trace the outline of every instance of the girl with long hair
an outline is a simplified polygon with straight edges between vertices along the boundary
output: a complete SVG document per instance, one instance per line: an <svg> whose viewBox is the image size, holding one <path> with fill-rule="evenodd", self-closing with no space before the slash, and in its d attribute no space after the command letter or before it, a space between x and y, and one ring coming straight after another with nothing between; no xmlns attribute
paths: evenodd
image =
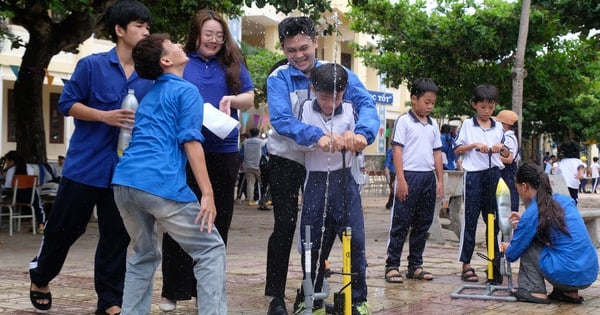
<svg viewBox="0 0 600 315"><path fill-rule="evenodd" d="M509 217L515 229L513 237L505 253L508 261L513 262L520 258L520 265L518 277L518 286L512 293L521 301L545 304L549 303L549 299L572 303L583 303L584 299L578 294L579 290L589 287L596 279L598 272L598 260L596 251L587 232L584 222L573 199L568 196L553 194L548 175L538 166L532 163L526 163L518 169L515 180L518 192L527 208L522 215L517 212L512 212ZM552 293L547 296L544 279L554 287Z"/></svg>

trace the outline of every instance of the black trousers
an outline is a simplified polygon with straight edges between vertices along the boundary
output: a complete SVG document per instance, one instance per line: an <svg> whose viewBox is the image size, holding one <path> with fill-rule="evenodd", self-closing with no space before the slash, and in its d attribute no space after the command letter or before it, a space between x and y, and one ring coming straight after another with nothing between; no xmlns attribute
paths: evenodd
<svg viewBox="0 0 600 315"><path fill-rule="evenodd" d="M284 297L289 263L289 258L295 232L298 213L298 205L299 191L305 179L306 171L304 166L294 161L278 156L272 155L269 160L271 193L274 218L274 223L273 232L270 237L268 243L266 278L265 296Z"/></svg>
<svg viewBox="0 0 600 315"><path fill-rule="evenodd" d="M34 258L31 265L30 274L31 281L39 287L44 287L59 274L71 246L80 236L84 234L95 205L98 216L99 239L95 255L94 282L98 300L97 309L102 312L109 307L122 304L122 299L126 266L127 247L130 240L115 203L112 189L93 187L76 182L63 177L60 182L53 208L47 221L41 246L38 256Z"/></svg>

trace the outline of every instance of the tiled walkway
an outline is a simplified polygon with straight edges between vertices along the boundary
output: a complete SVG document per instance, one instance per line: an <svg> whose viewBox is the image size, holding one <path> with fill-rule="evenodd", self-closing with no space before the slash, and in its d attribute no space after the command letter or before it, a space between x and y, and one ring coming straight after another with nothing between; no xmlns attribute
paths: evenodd
<svg viewBox="0 0 600 315"><path fill-rule="evenodd" d="M581 292L587 301L582 305L573 305L554 303L548 305L467 299L452 299L449 295L463 284L459 278L460 265L457 261L458 238L452 233L443 229L445 242L441 244L429 242L426 250L424 267L435 275L435 281L408 280L401 284L389 284L383 280L389 213L383 206L386 201L381 197L370 197L365 200L366 241L367 257L369 265L367 279L369 290L368 299L374 314L527 314L535 313L586 314L600 314L600 282ZM262 211L237 203L229 239L227 271L228 302L229 314L266 314L269 300L263 296L265 276L266 246L272 227L272 211ZM93 285L93 263L94 251L97 240L97 223L90 223L87 233L73 246L61 274L50 284L54 299L52 310L47 314L94 314L96 301ZM5 219L0 231L0 314L34 314L28 297L29 281L27 265L38 249L40 237L24 232L30 227L25 225L24 230L9 238ZM299 288L302 278L299 253L293 249L287 288L288 310L291 310L296 288ZM153 314L163 314L157 309L160 296L161 274L159 269L155 276ZM192 301L179 302L177 310L170 314L195 314L195 307ZM600 195L581 195L581 207L599 207ZM340 258L340 246L335 246L329 263L332 269L341 269ZM482 279L485 274L486 262L474 255L473 263ZM480 225L478 232L478 245L476 252L486 252L482 246L484 226ZM331 280L332 290L340 290L340 280L334 276ZM518 265L513 267L515 285ZM400 268L405 268L406 255L403 255L403 264Z"/></svg>

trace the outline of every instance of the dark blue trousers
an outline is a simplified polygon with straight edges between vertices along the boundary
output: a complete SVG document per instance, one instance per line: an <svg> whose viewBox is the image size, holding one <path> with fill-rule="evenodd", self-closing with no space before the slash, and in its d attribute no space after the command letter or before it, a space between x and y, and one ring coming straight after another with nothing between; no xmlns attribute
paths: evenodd
<svg viewBox="0 0 600 315"><path fill-rule="evenodd" d="M313 279L315 291L319 292L322 287L325 262L328 258L336 238L341 236L346 227L352 228L351 249L352 295L353 304L358 304L365 301L367 296L365 242L364 221L358 184L354 180L349 169L333 171L329 173L329 186L326 192L327 172L309 172L304 189L300 231L302 244L305 242L305 225L311 225L312 252L311 275ZM317 258L319 265L318 274L315 281ZM304 269L304 254L302 254L302 265ZM326 218L323 222L324 211L326 211ZM323 233L322 231L323 223L326 225ZM327 204L325 209L325 198L327 198Z"/></svg>
<svg viewBox="0 0 600 315"><path fill-rule="evenodd" d="M500 171L497 167L481 171L466 172L464 189L465 201L465 205L460 244L460 261L464 263L470 263L475 247L476 229L480 214L481 214L486 225L486 236L487 234L487 217L489 213L495 214L494 231L494 245L495 253L499 253L498 244L496 240L499 230L497 216L497 207L496 192L498 181L500 177Z"/></svg>
<svg viewBox="0 0 600 315"><path fill-rule="evenodd" d="M387 252L386 267L399 267L404 244L410 229L408 264L408 269L413 270L419 267L423 264L423 260L422 255L426 246L427 233L433 221L436 197L436 178L433 171L427 172L417 172L405 171L404 173L409 189L408 198L403 201L395 199L389 236Z"/></svg>
<svg viewBox="0 0 600 315"><path fill-rule="evenodd" d="M94 277L95 288L98 296L97 310L102 311L114 305L121 306L126 266L127 249L130 239L125 229L113 197L113 190L108 188L100 188L81 184L63 177L60 182L56 198L46 224L40 250L30 265L30 273L31 281L39 287L47 286L59 273L64 263L71 245L85 232L95 205L98 216L99 238L95 254Z"/></svg>

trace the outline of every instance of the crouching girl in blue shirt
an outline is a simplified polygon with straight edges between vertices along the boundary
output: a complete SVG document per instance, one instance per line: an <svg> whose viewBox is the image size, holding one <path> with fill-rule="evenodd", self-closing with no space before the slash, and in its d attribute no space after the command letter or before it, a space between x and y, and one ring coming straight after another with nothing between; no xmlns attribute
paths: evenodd
<svg viewBox="0 0 600 315"><path fill-rule="evenodd" d="M518 169L515 180L518 192L527 208L522 215L514 211L508 216L515 228L513 237L505 253L508 261L513 262L520 258L520 267L518 277L518 288L512 293L521 301L547 304L550 299L573 303L583 303L584 299L578 294L579 290L589 287L596 279L598 272L598 260L596 251L587 232L584 222L572 198L557 194L553 195L548 176L536 164L528 163ZM554 287L552 293L546 297L545 279Z"/></svg>

